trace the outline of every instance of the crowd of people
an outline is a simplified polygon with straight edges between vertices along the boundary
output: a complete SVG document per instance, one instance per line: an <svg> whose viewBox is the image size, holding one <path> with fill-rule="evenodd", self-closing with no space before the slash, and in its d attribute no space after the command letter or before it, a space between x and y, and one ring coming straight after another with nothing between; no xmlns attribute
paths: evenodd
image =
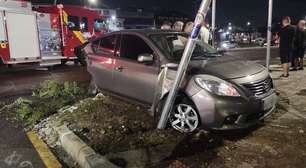
<svg viewBox="0 0 306 168"><path fill-rule="evenodd" d="M188 22L184 24L184 22L180 21L178 21L173 24L165 22L161 27L161 29L166 30L173 30L181 32L190 33L192 32L194 25L194 23L192 22ZM203 42L208 43L211 38L210 32L208 28L207 28L205 24L203 24L200 33L200 38Z"/></svg>
<svg viewBox="0 0 306 168"><path fill-rule="evenodd" d="M279 77L284 78L288 78L289 76L289 72L291 71L304 70L304 58L306 43L306 21L303 19L299 20L297 25L295 26L291 25L291 18L287 16L282 19L282 27L278 35L280 39L280 45L279 43L280 53L280 57L283 70L283 74ZM290 71L290 63L292 68Z"/></svg>
<svg viewBox="0 0 306 168"><path fill-rule="evenodd" d="M291 18L287 16L282 19L282 27L278 34L279 39L280 57L281 62L283 70L283 74L279 77L284 78L289 78L289 72L292 71L304 70L304 58L306 46L306 23L305 19L299 20L296 26L291 24ZM178 21L173 24L168 23L164 23L161 27L161 29L173 30L182 32L191 33L194 26L194 22L189 22L185 23ZM209 29L203 24L200 34L200 39L204 42L208 44L211 36Z"/></svg>

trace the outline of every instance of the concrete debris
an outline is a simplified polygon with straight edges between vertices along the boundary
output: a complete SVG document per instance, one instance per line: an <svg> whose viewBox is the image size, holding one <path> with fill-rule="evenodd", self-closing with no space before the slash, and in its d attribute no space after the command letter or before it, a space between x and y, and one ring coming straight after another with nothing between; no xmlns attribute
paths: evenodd
<svg viewBox="0 0 306 168"><path fill-rule="evenodd" d="M93 99L94 100L99 100L105 97L106 96L102 93L98 93Z"/></svg>

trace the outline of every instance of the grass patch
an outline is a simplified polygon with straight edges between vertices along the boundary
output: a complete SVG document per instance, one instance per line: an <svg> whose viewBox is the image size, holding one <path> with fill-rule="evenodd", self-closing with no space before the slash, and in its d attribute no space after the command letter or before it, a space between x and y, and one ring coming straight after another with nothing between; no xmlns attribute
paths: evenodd
<svg viewBox="0 0 306 168"><path fill-rule="evenodd" d="M13 107L16 112L17 116L23 121L26 128L31 128L35 124L41 120L57 112L61 108L65 106L71 105L87 96L85 89L79 86L74 82L72 83L66 82L63 84L58 81L52 80L48 80L42 83L41 83L40 87L35 90L30 98L25 99L21 98L17 99L13 104Z"/></svg>

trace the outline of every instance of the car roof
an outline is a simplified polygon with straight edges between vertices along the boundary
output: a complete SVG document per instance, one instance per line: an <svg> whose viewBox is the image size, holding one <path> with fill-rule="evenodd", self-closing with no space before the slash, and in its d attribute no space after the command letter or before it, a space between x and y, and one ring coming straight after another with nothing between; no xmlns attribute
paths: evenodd
<svg viewBox="0 0 306 168"><path fill-rule="evenodd" d="M180 34L184 34L184 32L182 32L171 30L154 29L125 29L127 30L123 30L115 32L113 33L134 33L141 34L147 36L149 36L153 34L167 34L172 33L177 34L175 33Z"/></svg>

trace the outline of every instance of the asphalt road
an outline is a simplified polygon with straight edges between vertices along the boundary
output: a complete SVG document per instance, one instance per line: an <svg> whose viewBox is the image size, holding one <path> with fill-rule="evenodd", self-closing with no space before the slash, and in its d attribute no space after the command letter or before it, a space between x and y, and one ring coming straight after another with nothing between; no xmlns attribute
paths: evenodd
<svg viewBox="0 0 306 168"><path fill-rule="evenodd" d="M17 168L21 167L30 168L43 168L45 167L38 154L30 141L25 134L21 125L18 121L14 120L11 116L4 111L0 111L0 168Z"/></svg>
<svg viewBox="0 0 306 168"><path fill-rule="evenodd" d="M243 48L241 49L235 49L228 51L228 53L233 55L242 57L248 60L253 61L262 65L266 65L266 48ZM280 64L279 53L279 49L277 48L271 48L271 60L270 64Z"/></svg>
<svg viewBox="0 0 306 168"><path fill-rule="evenodd" d="M58 80L62 82L68 81L73 82L71 81L82 82L86 82L90 80L90 76L87 72L86 67L69 65L65 66L54 67L51 71L45 68L37 69L17 70L13 69L10 71L0 72L0 99L3 98L28 94L42 82L46 80Z"/></svg>

